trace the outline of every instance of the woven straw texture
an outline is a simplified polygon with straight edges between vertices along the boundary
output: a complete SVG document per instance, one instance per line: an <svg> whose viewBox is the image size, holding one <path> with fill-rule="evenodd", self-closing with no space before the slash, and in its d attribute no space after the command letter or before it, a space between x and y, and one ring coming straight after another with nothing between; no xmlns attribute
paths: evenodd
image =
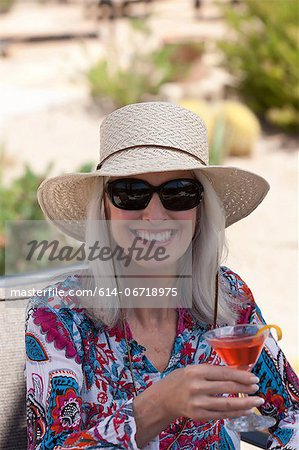
<svg viewBox="0 0 299 450"><path fill-rule="evenodd" d="M65 233L81 241L85 240L84 234L85 230L86 209L93 192L97 184L98 191L97 195L102 196L103 183L96 183L97 178L103 180L103 176L114 176L119 177L145 173L178 170L193 170L195 174L199 171L207 177L223 205L225 213L227 227L250 214L261 202L269 190L269 185L265 179L253 173L236 168L219 166L208 166L208 149L206 128L202 120L195 114L181 107L167 103L152 102L129 105L110 114L103 122L101 128L101 137L100 166L99 170L86 174L68 174L46 180L40 186L38 192L38 200L45 215Z"/></svg>
<svg viewBox="0 0 299 450"><path fill-rule="evenodd" d="M104 160L112 154L120 150L136 146L151 146L149 145L169 147L180 150L192 155L194 159L198 159L206 165L208 164L208 152L207 131L204 123L198 115L186 109L170 103L162 102L149 102L130 105L121 108L111 113L102 123L100 131L100 162Z"/></svg>

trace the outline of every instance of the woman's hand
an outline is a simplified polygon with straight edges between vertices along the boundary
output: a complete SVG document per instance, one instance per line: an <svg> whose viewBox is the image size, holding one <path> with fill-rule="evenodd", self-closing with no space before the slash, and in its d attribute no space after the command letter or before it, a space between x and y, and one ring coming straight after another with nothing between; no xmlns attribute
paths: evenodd
<svg viewBox="0 0 299 450"><path fill-rule="evenodd" d="M220 394L229 393L236 394L240 393L253 394L258 390L258 385L256 384L259 380L252 373L241 370L234 369L224 366L203 364L199 365L189 365L181 369L176 369L160 381L160 401L167 415L172 418L183 416L202 421L237 417L249 414L251 408L259 406L264 402L260 397L247 397L243 398L233 397L224 397Z"/></svg>
<svg viewBox="0 0 299 450"><path fill-rule="evenodd" d="M227 367L204 364L190 365L180 369L176 369L164 378L151 385L135 398L133 402L133 409L137 427L136 438L138 448L142 448L178 417L184 416L194 420L205 421L237 417L249 414L251 408L262 404L263 400L258 397L247 397L243 398L233 397L222 397L221 394L228 393L241 393L252 394L258 390L257 382L259 381L254 375L248 372Z"/></svg>

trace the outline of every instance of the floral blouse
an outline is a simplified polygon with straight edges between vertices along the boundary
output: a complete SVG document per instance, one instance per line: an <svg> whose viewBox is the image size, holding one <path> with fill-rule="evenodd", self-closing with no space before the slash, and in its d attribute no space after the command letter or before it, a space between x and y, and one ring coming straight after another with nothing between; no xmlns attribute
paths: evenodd
<svg viewBox="0 0 299 450"><path fill-rule="evenodd" d="M31 298L26 309L26 367L27 389L27 424L28 450L104 449L138 449L135 438L136 428L132 404L134 391L122 325L109 328L103 324L97 327L85 309L81 307L73 293L80 285L80 277L73 274L55 286L64 292L63 296L52 296L53 285L47 296ZM253 371L260 379L258 395L266 401L260 408L261 414L274 416L277 420L268 440L267 449L297 450L299 440L299 386L298 379L271 335ZM132 356L132 366L138 394L174 370L190 364L210 363L223 364L202 336L208 329L208 325L194 320L189 309L178 308L177 332L170 359L162 374L154 367L144 353L146 349L135 341L127 324L127 334ZM170 450L185 449L233 450L240 448L239 435L226 427L227 419L204 422L188 419L185 429ZM221 267L220 280L233 306L239 310L239 323L265 323L249 289L239 276L227 268ZM184 418L180 416L146 446L146 450L166 450L183 428Z"/></svg>

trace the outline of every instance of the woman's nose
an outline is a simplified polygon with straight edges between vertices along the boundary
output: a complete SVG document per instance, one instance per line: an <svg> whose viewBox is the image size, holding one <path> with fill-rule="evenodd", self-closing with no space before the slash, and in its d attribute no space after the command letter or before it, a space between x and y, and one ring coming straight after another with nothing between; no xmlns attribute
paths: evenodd
<svg viewBox="0 0 299 450"><path fill-rule="evenodd" d="M146 208L142 211L142 219L145 220L164 220L168 218L168 213L167 211L162 204L158 194L154 193L149 203Z"/></svg>

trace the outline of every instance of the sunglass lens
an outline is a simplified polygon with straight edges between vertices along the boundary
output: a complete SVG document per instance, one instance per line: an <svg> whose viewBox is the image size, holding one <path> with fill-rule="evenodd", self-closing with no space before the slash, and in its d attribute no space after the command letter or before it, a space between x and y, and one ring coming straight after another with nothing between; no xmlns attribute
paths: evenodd
<svg viewBox="0 0 299 450"><path fill-rule="evenodd" d="M197 206L201 199L202 190L200 188L201 186L196 181L190 180L173 180L166 183L161 191L161 198L163 205L167 209L177 211L181 211L191 209Z"/></svg>
<svg viewBox="0 0 299 450"><path fill-rule="evenodd" d="M158 189L161 202L166 209L174 211L184 211L198 206L202 198L203 188L201 184L195 180L189 179L177 179L166 182ZM126 210L141 210L146 208L149 203L152 196L152 186L142 180L123 179L114 181L108 184L107 192L114 206Z"/></svg>
<svg viewBox="0 0 299 450"><path fill-rule="evenodd" d="M119 208L127 210L140 210L145 208L150 199L151 195L149 187L147 184L141 181L120 180L110 184L110 197L114 205Z"/></svg>

